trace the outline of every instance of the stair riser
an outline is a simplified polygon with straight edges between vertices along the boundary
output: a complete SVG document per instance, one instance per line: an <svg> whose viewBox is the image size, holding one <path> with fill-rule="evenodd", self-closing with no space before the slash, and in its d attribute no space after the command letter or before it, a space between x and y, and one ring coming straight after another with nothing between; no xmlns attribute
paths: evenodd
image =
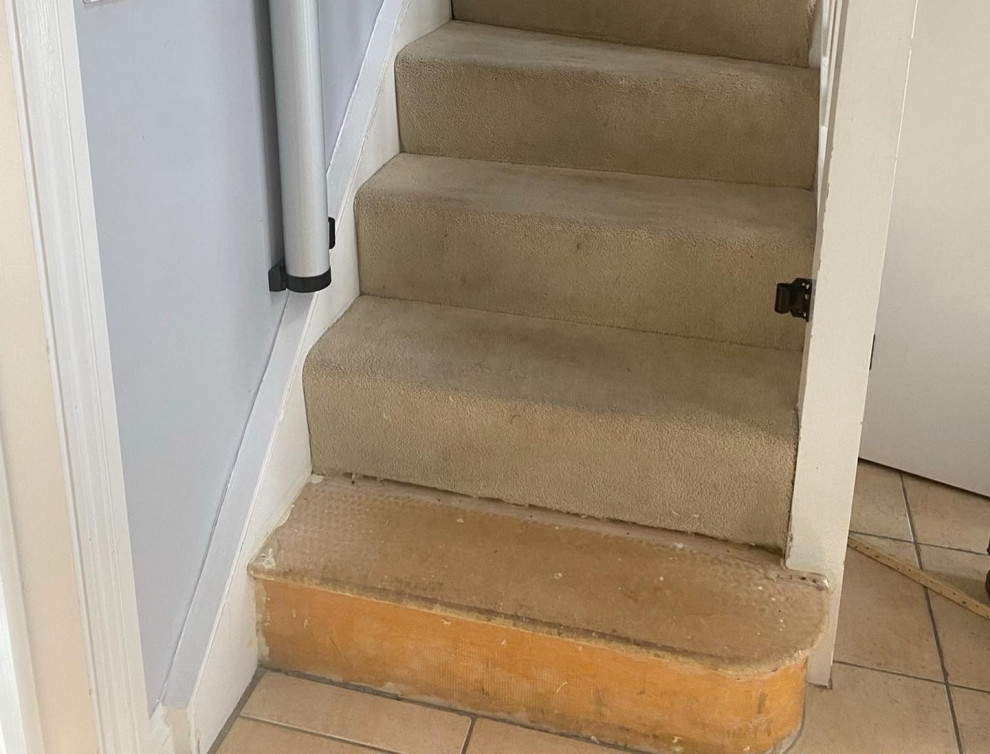
<svg viewBox="0 0 990 754"><path fill-rule="evenodd" d="M720 181L810 188L813 181L818 134L817 78L811 71L748 64L733 74L697 71L676 65L666 69L657 63L658 74L647 76L585 68L497 66L474 60L440 60L418 57L407 49L397 58L396 73L401 138L403 151L432 155Z"/></svg>
<svg viewBox="0 0 990 754"><path fill-rule="evenodd" d="M757 428L739 426L730 431L712 429L700 421L655 420L621 412L601 414L550 405L402 385L374 376L353 376L307 366L304 379L312 444L313 471L356 473L475 496L675 530L695 532L722 539L782 549L785 545L796 444L773 441Z"/></svg>
<svg viewBox="0 0 990 754"><path fill-rule="evenodd" d="M609 224L607 220L571 221L540 215L523 215L461 207L426 199L419 201L366 187L358 196L355 207L361 256L361 290L365 294L710 339L741 344L801 350L805 335L804 323L772 313L773 283L809 275L814 234L798 240L791 234L733 227L723 234L687 234L675 228Z"/></svg>
<svg viewBox="0 0 990 754"><path fill-rule="evenodd" d="M258 581L260 644L263 664L273 668L300 672L563 732L657 752L681 751L702 754L769 751L791 739L800 726L805 692L805 662L803 658L772 672L719 672L688 661L526 630L514 626L277 581Z"/></svg>
<svg viewBox="0 0 990 754"><path fill-rule="evenodd" d="M618 6L596 0L452 0L455 19L529 30L550 32L643 46L798 66L808 66L814 0L627 0Z"/></svg>

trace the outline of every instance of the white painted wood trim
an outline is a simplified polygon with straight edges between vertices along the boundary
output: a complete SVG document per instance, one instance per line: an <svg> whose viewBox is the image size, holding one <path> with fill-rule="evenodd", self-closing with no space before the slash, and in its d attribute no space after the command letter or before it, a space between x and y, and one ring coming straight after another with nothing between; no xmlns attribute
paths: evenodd
<svg viewBox="0 0 990 754"><path fill-rule="evenodd" d="M191 727L190 709L178 709L159 704L151 714L151 747L150 751L154 754L190 754L201 751L205 754L211 747L204 745L201 750L197 743L195 732Z"/></svg>
<svg viewBox="0 0 990 754"><path fill-rule="evenodd" d="M148 721L117 424L106 323L74 15L72 0L10 0L10 25L26 149L27 176L39 262L67 491L74 534L95 718L102 754L128 754L147 750Z"/></svg>
<svg viewBox="0 0 990 754"><path fill-rule="evenodd" d="M836 48L839 29L838 21L842 13L843 0L820 0L816 8L815 48L813 53L816 58L814 65L818 67L820 73L819 144L816 177L816 197L821 207L826 155L828 151L828 130L831 114L833 85L835 74L835 57L832 52Z"/></svg>
<svg viewBox="0 0 990 754"><path fill-rule="evenodd" d="M32 754L43 754L42 728L38 712L28 628L25 613L17 551L13 531L13 521L2 446L0 441L0 752Z"/></svg>
<svg viewBox="0 0 990 754"><path fill-rule="evenodd" d="M175 754L175 749L171 730L167 723L164 706L158 705L152 713L150 717L149 754Z"/></svg>
<svg viewBox="0 0 990 754"><path fill-rule="evenodd" d="M805 350L800 407L800 429L787 566L825 575L832 593L829 634L811 660L808 677L814 684L829 685L854 484L889 217L917 0L845 0L839 19L834 53L828 129L813 276L816 287Z"/></svg>
<svg viewBox="0 0 990 754"><path fill-rule="evenodd" d="M350 305L359 294L356 239L353 220L353 199L357 188L400 150L393 71L395 56L401 48L451 19L450 0L384 0L327 172L328 212L338 219L337 245L332 254L333 283L329 289L315 296L290 296L252 418L258 427L249 430L235 469L235 478L244 458L252 458L253 484L243 486L243 494L252 496L246 521L242 520L233 569L228 559L217 572L227 577L220 608L211 627L204 659L184 715L189 728L188 750L176 743L176 754L188 751L200 754L209 750L255 674L259 652L256 630L255 590L246 568L269 532L287 515L289 508L310 477L309 435L302 386L302 366L312 345ZM180 715L183 699L166 693L173 721Z"/></svg>
<svg viewBox="0 0 990 754"><path fill-rule="evenodd" d="M185 709L191 700L203 663L215 634L217 620L243 542L246 523L257 501L262 483L272 462L277 427L284 416L288 385L300 356L299 351L310 307L310 300L307 296L291 295L288 299L279 324L269 361L253 405L211 535L209 547L183 627L167 678L161 705L174 709ZM308 476L308 454L303 465Z"/></svg>

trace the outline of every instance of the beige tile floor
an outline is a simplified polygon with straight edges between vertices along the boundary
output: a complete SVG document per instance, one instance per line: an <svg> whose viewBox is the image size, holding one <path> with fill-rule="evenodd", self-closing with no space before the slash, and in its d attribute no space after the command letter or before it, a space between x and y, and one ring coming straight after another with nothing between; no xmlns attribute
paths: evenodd
<svg viewBox="0 0 990 754"><path fill-rule="evenodd" d="M990 623L859 554L849 552L832 690L810 689L803 733L791 752L805 754L990 754ZM218 754L520 754L605 754L616 749L437 708L269 672L261 676L219 747ZM990 563L986 550L990 527L990 501L863 462L859 469L852 527L874 545L934 573L979 598L987 600L983 585Z"/></svg>

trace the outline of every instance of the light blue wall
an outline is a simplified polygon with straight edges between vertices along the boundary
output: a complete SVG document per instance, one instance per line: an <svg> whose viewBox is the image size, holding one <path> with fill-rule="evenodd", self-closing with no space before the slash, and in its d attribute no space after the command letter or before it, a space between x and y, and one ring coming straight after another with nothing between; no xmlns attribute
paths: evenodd
<svg viewBox="0 0 990 754"><path fill-rule="evenodd" d="M87 5L75 2L103 272L149 706L160 700L249 413L266 366L286 297L267 291L267 270L279 255L281 232L267 9L265 0L113 0ZM321 21L325 42L327 141L333 147L381 0L322 0Z"/></svg>
<svg viewBox="0 0 990 754"><path fill-rule="evenodd" d="M267 9L247 0L113 0L76 9L96 206L149 705L160 697L252 403L268 358L285 297L268 293L265 274L277 255L280 234L274 124L266 45Z"/></svg>
<svg viewBox="0 0 990 754"><path fill-rule="evenodd" d="M383 0L319 0L319 13L322 55L322 68L324 87L324 113L326 136L326 154L329 161L341 127L349 100L358 76L372 30Z"/></svg>

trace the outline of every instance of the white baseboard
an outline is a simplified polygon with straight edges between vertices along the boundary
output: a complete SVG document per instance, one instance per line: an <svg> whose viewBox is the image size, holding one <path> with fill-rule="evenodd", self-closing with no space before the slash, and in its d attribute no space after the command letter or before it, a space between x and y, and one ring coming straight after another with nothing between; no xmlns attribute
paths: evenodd
<svg viewBox="0 0 990 754"><path fill-rule="evenodd" d="M248 565L270 530L282 520L310 476L309 441L301 382L293 380L282 417L277 430L268 466L249 518L199 677L188 707L189 749L192 754L205 754L210 748L254 676L258 661L255 597L253 584L247 572Z"/></svg>
<svg viewBox="0 0 990 754"><path fill-rule="evenodd" d="M150 750L151 754L175 754L175 750L171 730L168 726L165 719L165 709L160 705L155 708L150 719Z"/></svg>
<svg viewBox="0 0 990 754"><path fill-rule="evenodd" d="M255 593L246 568L270 530L286 516L290 507L310 476L309 437L302 386L302 366L311 346L359 295L357 243L353 219L353 198L358 187L400 151L393 70L396 53L409 43L451 20L450 0L384 0L343 124L327 175L330 215L338 219L337 244L332 254L333 283L329 289L313 297L290 296L253 417L259 416L253 447L243 448L239 456L262 470L255 485L245 485L242 493L252 500L240 537L229 537L237 545L233 568L210 573L210 579L226 579L222 599L208 635L189 633L189 646L205 644L205 657L194 680L186 710L169 709L160 715L171 735L172 749L162 748L160 754L205 754L213 744L255 674L258 660ZM169 689L181 700L185 693L180 682ZM230 563L229 555L218 562Z"/></svg>
<svg viewBox="0 0 990 754"><path fill-rule="evenodd" d="M150 719L150 754L191 754L189 747L188 723L184 710L176 710L167 708L163 705L159 704L152 713Z"/></svg>

